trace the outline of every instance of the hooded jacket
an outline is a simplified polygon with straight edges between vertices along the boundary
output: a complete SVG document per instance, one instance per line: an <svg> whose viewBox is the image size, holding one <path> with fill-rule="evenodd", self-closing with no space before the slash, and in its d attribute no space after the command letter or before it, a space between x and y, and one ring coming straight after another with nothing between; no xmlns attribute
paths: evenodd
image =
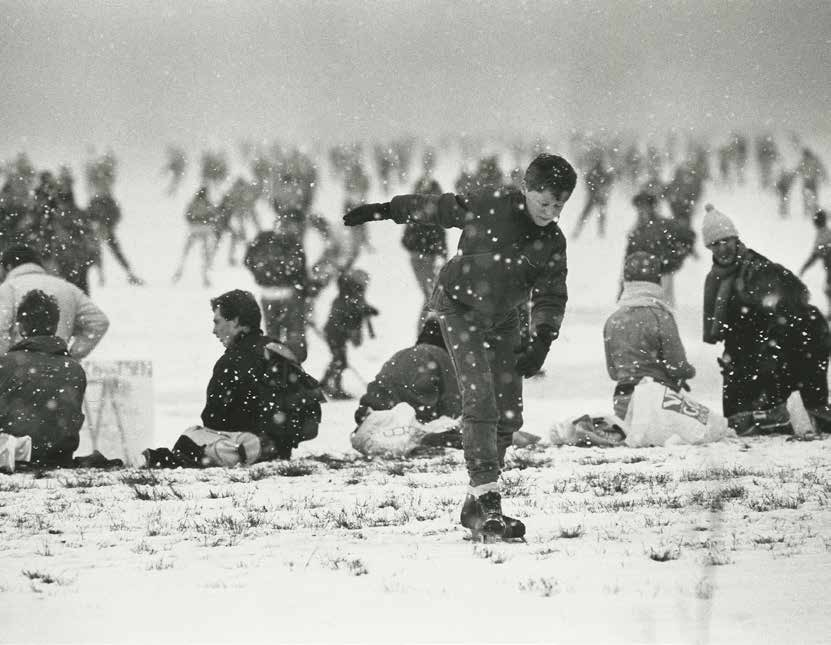
<svg viewBox="0 0 831 645"><path fill-rule="evenodd" d="M109 326L109 320L102 310L78 287L63 279L47 273L42 266L32 263L25 263L9 271L4 282L0 286L0 354L7 352L12 345L20 340L15 327L17 307L25 295L31 290L38 289L56 298L59 306L60 316L56 335L69 344L69 354L74 358L79 360L87 356L101 340Z"/></svg>
<svg viewBox="0 0 831 645"><path fill-rule="evenodd" d="M531 323L534 329L545 323L558 332L561 325L568 296L566 284L567 269L565 237L555 222L539 228L527 214L524 194L513 189L490 189L462 195L401 195L393 198L390 204L391 219L400 224L412 221L438 224L445 228L461 228L462 232L456 253L443 267L436 283L451 299L463 305L490 315L504 314L530 299L532 303Z"/></svg>
<svg viewBox="0 0 831 645"><path fill-rule="evenodd" d="M622 384L635 384L645 377L650 377L656 382L677 390L681 382L695 377L695 369L687 360L673 313L661 298L663 293L661 285L649 282L632 281L625 282L623 292L618 303L618 309L607 319L603 331L607 370L610 377Z"/></svg>
<svg viewBox="0 0 831 645"><path fill-rule="evenodd" d="M80 364L69 356L65 341L55 336L32 336L18 343L4 356L0 357L0 432L19 437L29 435L32 440L32 462L55 467L69 463L79 443L79 433L84 420L83 403L87 382L86 375Z"/></svg>

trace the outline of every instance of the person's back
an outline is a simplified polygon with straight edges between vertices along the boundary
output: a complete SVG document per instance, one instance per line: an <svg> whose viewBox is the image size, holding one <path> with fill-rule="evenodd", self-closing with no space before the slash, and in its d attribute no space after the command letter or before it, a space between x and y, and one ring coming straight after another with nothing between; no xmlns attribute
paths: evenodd
<svg viewBox="0 0 831 645"><path fill-rule="evenodd" d="M30 247L16 246L8 249L0 259L0 263L7 275L0 287L0 354L8 351L9 347L20 340L20 336L14 324L15 313L24 295L33 289L40 289L58 301L60 316L55 334L70 345L70 354L78 360L87 356L101 340L109 326L109 319L80 288L61 278L47 273L42 266L39 255Z"/></svg>
<svg viewBox="0 0 831 645"><path fill-rule="evenodd" d="M263 231L257 235L247 251L244 262L246 267L250 270L257 284L262 287L293 287L297 285L305 287L306 279L306 258L300 237L286 235L276 231Z"/></svg>
<svg viewBox="0 0 831 645"><path fill-rule="evenodd" d="M367 386L367 392L360 398L360 406L356 414L356 422L360 423L371 410L388 410L402 402L408 403L416 412L417 419L421 422L428 422L441 416L456 417L461 416L461 398L452 362L443 342L437 319L428 319L416 345L400 350L384 363L377 375Z"/></svg>
<svg viewBox="0 0 831 645"><path fill-rule="evenodd" d="M83 400L87 384L86 375L80 364L69 356L66 343L54 334L58 320L58 304L55 298L38 289L24 294L17 311L17 321L23 337L5 356L0 357L0 431L17 437L28 436L32 438L32 463L45 466L63 466L71 463L73 453L78 447L80 430L84 421Z"/></svg>
<svg viewBox="0 0 831 645"><path fill-rule="evenodd" d="M644 378L648 377L656 382L676 390L685 386L686 381L695 375L695 369L688 363L673 313L663 300L663 293L660 283L660 259L643 251L626 256L623 291L618 303L618 309L606 320L603 333L607 370L611 379L617 382L615 393L615 413L624 416L628 399L619 398L630 395L635 386Z"/></svg>

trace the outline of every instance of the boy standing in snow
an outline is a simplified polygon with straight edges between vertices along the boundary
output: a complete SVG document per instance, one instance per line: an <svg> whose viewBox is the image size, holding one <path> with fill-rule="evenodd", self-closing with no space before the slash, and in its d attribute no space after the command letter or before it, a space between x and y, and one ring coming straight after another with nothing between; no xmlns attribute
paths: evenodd
<svg viewBox="0 0 831 645"><path fill-rule="evenodd" d="M526 531L523 523L503 515L498 480L512 436L522 425L522 379L538 372L559 332L567 299L566 278L566 240L557 224L562 209L574 189L577 176L572 166L562 157L542 153L527 168L520 192L509 188L490 188L465 195L401 195L386 203L363 205L347 213L343 220L348 227L380 219L390 219L400 224L415 220L463 229L457 252L441 269L430 305L439 316L443 336L455 368L463 406L463 442L470 484L461 515L461 525L486 538L522 537ZM529 345L521 350L517 306L532 301L532 336Z"/></svg>

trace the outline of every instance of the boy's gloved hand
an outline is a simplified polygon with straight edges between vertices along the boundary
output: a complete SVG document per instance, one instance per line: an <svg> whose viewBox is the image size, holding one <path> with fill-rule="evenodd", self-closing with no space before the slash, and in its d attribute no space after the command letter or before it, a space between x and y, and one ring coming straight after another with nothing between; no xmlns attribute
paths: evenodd
<svg viewBox="0 0 831 645"><path fill-rule="evenodd" d="M347 212L343 217L343 221L346 226L354 226L377 220L390 219L391 215L389 202L383 203L372 203L359 206Z"/></svg>
<svg viewBox="0 0 831 645"><path fill-rule="evenodd" d="M537 329L529 345L523 349L517 350L518 358L516 364L516 369L519 374L526 378L530 378L539 372L544 362L549 350L551 342L557 338L558 332L548 325L540 325Z"/></svg>

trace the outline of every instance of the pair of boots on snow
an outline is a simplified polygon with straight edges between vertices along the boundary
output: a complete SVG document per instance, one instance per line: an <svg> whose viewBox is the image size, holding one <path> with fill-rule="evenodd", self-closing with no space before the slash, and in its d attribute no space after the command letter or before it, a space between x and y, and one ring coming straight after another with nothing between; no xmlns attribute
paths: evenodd
<svg viewBox="0 0 831 645"><path fill-rule="evenodd" d="M504 515L502 512L500 492L490 491L477 497L472 494L467 493L460 515L460 522L462 526L470 530L474 540L490 541L500 539L505 540L524 539L526 529L523 521Z"/></svg>

